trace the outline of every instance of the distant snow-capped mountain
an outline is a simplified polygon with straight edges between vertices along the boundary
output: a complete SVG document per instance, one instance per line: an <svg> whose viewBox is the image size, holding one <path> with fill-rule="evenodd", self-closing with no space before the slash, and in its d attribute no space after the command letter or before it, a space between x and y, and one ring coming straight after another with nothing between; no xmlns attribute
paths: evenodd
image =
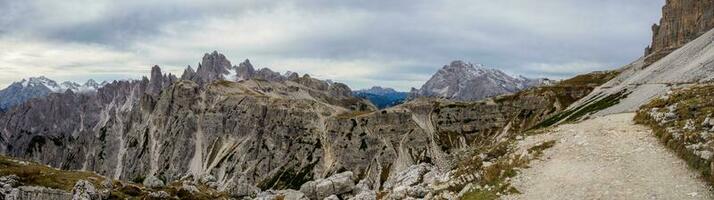
<svg viewBox="0 0 714 200"><path fill-rule="evenodd" d="M499 70L490 68L480 64L475 65L461 61L455 61L445 66L434 75L418 90L413 88L411 92L412 97L426 96L427 97L439 97L457 100L478 100L490 97L511 93L550 82L548 79L532 79L521 76L513 77Z"/></svg>
<svg viewBox="0 0 714 200"><path fill-rule="evenodd" d="M359 97L369 100L371 102L380 109L394 106L402 103L405 101L409 94L408 92L399 92L391 88L385 88L377 86L372 87L372 88L353 91L353 95Z"/></svg>
<svg viewBox="0 0 714 200"><path fill-rule="evenodd" d="M90 78L85 84L80 84L75 82L67 81L59 83L44 76L40 76L38 77L32 77L15 82L6 88L1 90L0 91L0 111L8 109L13 106L24 102L32 98L43 97L53 93L61 93L69 90L76 93L92 92L106 84L106 82L98 83Z"/></svg>

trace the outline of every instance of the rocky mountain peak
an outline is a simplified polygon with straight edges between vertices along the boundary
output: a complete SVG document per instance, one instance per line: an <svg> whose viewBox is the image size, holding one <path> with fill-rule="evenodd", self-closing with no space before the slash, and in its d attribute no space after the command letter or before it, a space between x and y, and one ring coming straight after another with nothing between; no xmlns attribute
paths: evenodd
<svg viewBox="0 0 714 200"><path fill-rule="evenodd" d="M194 69L189 65L184 71L181 77L181 80L192 80L196 73Z"/></svg>
<svg viewBox="0 0 714 200"><path fill-rule="evenodd" d="M536 80L520 77L513 77L499 70L490 68L484 65L468 63L460 60L456 60L447 65L443 66L439 71L418 90L413 90L411 96L414 97L422 96L433 97L439 97L458 100L477 100L485 98L514 92L537 85L541 82Z"/></svg>
<svg viewBox="0 0 714 200"><path fill-rule="evenodd" d="M55 81L44 76L40 76L38 77L31 77L27 79L28 80L24 79L19 83L21 83L23 87L46 87L54 92L61 92L62 89L59 84Z"/></svg>
<svg viewBox="0 0 714 200"><path fill-rule="evenodd" d="M162 74L161 69L158 65L156 65L152 67L150 76L148 90L147 88L147 93L156 95L160 93L160 91L163 87L164 77L166 77Z"/></svg>
<svg viewBox="0 0 714 200"><path fill-rule="evenodd" d="M195 75L187 74L185 73L191 71L187 69L182 77L183 78L191 77L189 79L201 85L205 84L210 83L217 80L224 80L226 75L231 73L232 66L229 60L222 54L215 51L209 54L207 52L203 57L201 62L196 70Z"/></svg>
<svg viewBox="0 0 714 200"><path fill-rule="evenodd" d="M100 84L93 79L90 79L83 85L89 87L98 88L102 85Z"/></svg>
<svg viewBox="0 0 714 200"><path fill-rule="evenodd" d="M246 60L240 63L237 68L236 71L237 80L245 80L249 79L255 74L255 70L253 66L247 58Z"/></svg>

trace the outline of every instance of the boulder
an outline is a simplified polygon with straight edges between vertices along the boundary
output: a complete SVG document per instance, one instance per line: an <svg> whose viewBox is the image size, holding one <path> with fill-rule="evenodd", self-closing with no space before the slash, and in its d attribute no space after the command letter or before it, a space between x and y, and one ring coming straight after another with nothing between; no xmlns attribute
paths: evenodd
<svg viewBox="0 0 714 200"><path fill-rule="evenodd" d="M0 187L7 185L10 187L16 187L20 185L20 179L18 176L14 175L10 175L6 176L0 177Z"/></svg>
<svg viewBox="0 0 714 200"><path fill-rule="evenodd" d="M283 190L277 191L278 194L282 196L284 200L309 200L303 193L299 191L293 190L287 189L289 190Z"/></svg>
<svg viewBox="0 0 714 200"><path fill-rule="evenodd" d="M322 200L340 200L340 198L335 195L331 195L327 197Z"/></svg>
<svg viewBox="0 0 714 200"><path fill-rule="evenodd" d="M305 194L308 198L313 199L323 199L328 197L332 195L338 195L350 192L355 188L354 180L352 179L353 173L349 171L337 174L325 179L319 179L314 181L310 181L306 183L301 186L300 191Z"/></svg>
<svg viewBox="0 0 714 200"><path fill-rule="evenodd" d="M423 176L434 169L433 165L425 163L422 163L417 165L413 165L402 171L388 178L384 185L385 190L389 190L403 186L413 186L418 184L423 180Z"/></svg>
<svg viewBox="0 0 714 200"><path fill-rule="evenodd" d="M237 198L253 196L257 195L260 191L261 190L257 187L248 183L240 181L236 182L232 182L227 185L223 191L227 193L230 197Z"/></svg>
<svg viewBox="0 0 714 200"><path fill-rule="evenodd" d="M194 185L189 182L185 181L182 184L180 191L181 190L187 191L187 192L192 194L200 192L198 188Z"/></svg>
<svg viewBox="0 0 714 200"><path fill-rule="evenodd" d="M75 200L92 200L99 199L99 196L93 184L88 181L84 180L79 180L75 185L72 191L72 199Z"/></svg>
<svg viewBox="0 0 714 200"><path fill-rule="evenodd" d="M156 191L158 192L153 192L149 193L149 197L151 198L158 199L167 199L171 197L167 192L163 191Z"/></svg>
<svg viewBox="0 0 714 200"><path fill-rule="evenodd" d="M149 176L145 178L142 184L146 187L154 189L158 188L162 188L166 186L165 185L163 181L154 176Z"/></svg>
<svg viewBox="0 0 714 200"><path fill-rule="evenodd" d="M290 189L286 190L277 190L279 191L270 190L258 193L255 199L258 200L279 200L277 199L286 200L310 200L306 197L305 197L303 193L295 190L291 190Z"/></svg>
<svg viewBox="0 0 714 200"><path fill-rule="evenodd" d="M203 184L207 184L212 182L216 182L216 178L213 176L209 174L205 174L207 175L202 176L200 180L199 179L199 183Z"/></svg>

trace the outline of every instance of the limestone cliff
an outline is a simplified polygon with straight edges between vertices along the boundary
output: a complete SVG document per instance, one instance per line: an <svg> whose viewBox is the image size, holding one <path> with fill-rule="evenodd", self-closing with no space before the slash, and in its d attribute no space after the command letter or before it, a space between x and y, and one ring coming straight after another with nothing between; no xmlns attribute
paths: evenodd
<svg viewBox="0 0 714 200"><path fill-rule="evenodd" d="M645 67L668 55L668 54L698 37L714 27L714 1L702 0L667 0L665 5L662 9L662 17L659 23L652 26L653 35L651 46L646 49Z"/></svg>

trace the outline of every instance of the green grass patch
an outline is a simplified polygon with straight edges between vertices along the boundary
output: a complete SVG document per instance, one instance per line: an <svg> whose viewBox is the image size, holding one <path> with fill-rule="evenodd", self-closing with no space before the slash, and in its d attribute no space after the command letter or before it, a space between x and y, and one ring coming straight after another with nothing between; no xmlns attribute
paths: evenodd
<svg viewBox="0 0 714 200"><path fill-rule="evenodd" d="M77 181L82 180L86 180L101 188L101 183L104 179L104 178L92 172L82 171L70 171L58 170L35 162L23 161L26 164L21 164L20 161L3 156L0 156L0 176L17 175L22 180L20 180L23 185L40 186L57 189L68 191L71 191Z"/></svg>

